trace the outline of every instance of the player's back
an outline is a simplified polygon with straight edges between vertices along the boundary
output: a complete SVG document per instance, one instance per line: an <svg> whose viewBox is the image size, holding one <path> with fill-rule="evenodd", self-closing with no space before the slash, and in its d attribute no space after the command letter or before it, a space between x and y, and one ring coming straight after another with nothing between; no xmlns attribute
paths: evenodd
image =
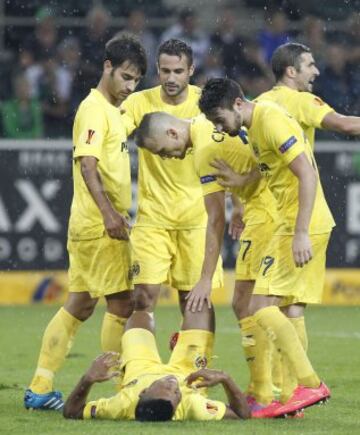
<svg viewBox="0 0 360 435"><path fill-rule="evenodd" d="M321 123L325 115L333 111L333 109L325 103L318 97L308 92L301 92L284 85L277 85L270 90L263 93L256 98L254 102L261 101L271 101L283 107L289 114L293 116L300 125L307 137L312 148L314 148L315 134L315 128L321 128Z"/></svg>
<svg viewBox="0 0 360 435"><path fill-rule="evenodd" d="M296 120L277 104L267 101L263 101L255 104L249 135L251 145L258 160L264 176L268 178L268 184L277 201L279 216L282 222L279 234L293 234L298 208L298 180L288 167L291 162L302 153L306 155L311 165L318 172L312 149L310 144ZM325 199L319 178L318 180L315 203L310 224L310 234L318 234L329 232L334 225L334 221Z"/></svg>
<svg viewBox="0 0 360 435"><path fill-rule="evenodd" d="M215 176L213 175L216 170L211 166L211 162L215 159L221 159L230 165L235 172L240 173L248 173L258 167L258 163L250 147L247 139L245 130L243 130L243 138L238 136L232 137L225 133L217 131L213 124L201 115L193 119L191 127L191 135L194 151L195 169L200 179L204 195L225 190L223 187L218 184ZM236 194L245 208L243 220L245 224L254 224L261 223L264 214L268 212L274 219L276 215L276 204L273 196L267 186L267 182L265 178L261 178L258 183L250 183L239 189L232 189L232 192Z"/></svg>
<svg viewBox="0 0 360 435"><path fill-rule="evenodd" d="M203 203L200 183L194 171L193 155L189 152L183 160L171 159L164 159L144 149L139 149L138 192L138 201L137 224L145 226L161 226L169 229L196 228L206 226L206 215ZM161 97L161 86L135 93L128 97L122 106L126 111L124 117L129 135L140 123L145 114L160 111L169 113L179 118L190 118L199 114L198 101L200 93L200 89L194 86L189 85L187 98L183 103L176 105L171 105L164 102Z"/></svg>
<svg viewBox="0 0 360 435"><path fill-rule="evenodd" d="M82 176L79 157L91 156L97 159L97 168L99 172L106 192L116 210L126 214L131 205L131 182L129 154L126 143L126 131L120 115L119 109L109 103L97 89L92 89L90 93L81 103L76 114L73 129L73 143L74 147L73 156L73 172L74 190L69 227L69 237L76 239L87 239L101 236L104 231L103 218L88 189Z"/></svg>

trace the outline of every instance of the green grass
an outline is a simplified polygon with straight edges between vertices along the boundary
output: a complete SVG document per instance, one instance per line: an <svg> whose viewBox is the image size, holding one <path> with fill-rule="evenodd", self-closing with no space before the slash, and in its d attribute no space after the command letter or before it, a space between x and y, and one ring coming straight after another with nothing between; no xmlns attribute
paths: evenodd
<svg viewBox="0 0 360 435"><path fill-rule="evenodd" d="M0 357L0 433L5 434L138 434L182 434L188 431L191 435L204 434L279 434L357 434L360 430L360 364L360 308L323 307L307 309L307 321L310 343L310 357L318 372L332 389L333 399L325 406L308 409L303 420L224 421L211 423L190 422L161 424L143 424L132 422L92 421L66 421L60 413L26 411L23 407L23 393L33 373L44 328L58 307L38 306L10 307L0 307L1 348ZM68 394L93 357L100 353L99 334L104 307L98 307L96 313L80 330L71 353L56 380L56 388ZM242 387L246 386L248 374L243 359L238 329L230 308L217 308L217 333L215 366L228 371ZM175 308L159 308L156 313L157 325L157 336L162 356L165 360L169 355L167 348L169 334L178 328L180 320L179 311ZM91 398L113 394L112 382L95 386ZM216 398L225 399L219 387L210 393Z"/></svg>

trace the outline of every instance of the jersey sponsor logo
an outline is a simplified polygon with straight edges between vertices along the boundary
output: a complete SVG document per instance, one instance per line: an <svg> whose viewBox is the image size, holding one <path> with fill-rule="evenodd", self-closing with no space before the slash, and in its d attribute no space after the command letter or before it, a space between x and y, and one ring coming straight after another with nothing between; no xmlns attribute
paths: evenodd
<svg viewBox="0 0 360 435"><path fill-rule="evenodd" d="M95 133L95 131L91 129L89 129L88 132L87 137L86 144L91 144L91 141Z"/></svg>
<svg viewBox="0 0 360 435"><path fill-rule="evenodd" d="M218 406L211 402L207 402L206 405L206 410L211 414L216 414L218 411Z"/></svg>
<svg viewBox="0 0 360 435"><path fill-rule="evenodd" d="M264 173L265 172L269 171L270 169L270 167L265 163L259 163L258 167L259 167L260 172Z"/></svg>
<svg viewBox="0 0 360 435"><path fill-rule="evenodd" d="M284 153L289 149L297 142L297 138L295 136L291 136L290 138L279 147L280 152L283 153Z"/></svg>
<svg viewBox="0 0 360 435"><path fill-rule="evenodd" d="M201 184L205 184L216 181L216 176L212 175L208 175L200 177L200 180Z"/></svg>
<svg viewBox="0 0 360 435"><path fill-rule="evenodd" d="M126 142L122 142L121 145L121 152L128 152L128 144Z"/></svg>
<svg viewBox="0 0 360 435"><path fill-rule="evenodd" d="M195 364L196 368L206 368L207 366L207 358L204 356L197 356L195 360Z"/></svg>

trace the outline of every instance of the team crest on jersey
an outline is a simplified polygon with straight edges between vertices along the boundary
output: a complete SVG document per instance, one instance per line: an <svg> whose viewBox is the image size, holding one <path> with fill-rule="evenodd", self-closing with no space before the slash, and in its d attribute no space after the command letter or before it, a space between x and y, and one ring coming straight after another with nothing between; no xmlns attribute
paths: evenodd
<svg viewBox="0 0 360 435"><path fill-rule="evenodd" d="M214 142L219 143L223 142L225 137L225 133L221 132L218 132L216 128L214 128L213 132L211 137Z"/></svg>
<svg viewBox="0 0 360 435"><path fill-rule="evenodd" d="M216 414L218 411L218 405L217 407L214 403L210 402L207 402L206 405L206 410L211 414Z"/></svg>
<svg viewBox="0 0 360 435"><path fill-rule="evenodd" d="M91 141L95 133L95 131L91 129L89 129L87 135L86 145L87 144L91 144Z"/></svg>
<svg viewBox="0 0 360 435"><path fill-rule="evenodd" d="M322 99L318 97L314 97L314 104L321 106L323 106L325 104L323 100Z"/></svg>
<svg viewBox="0 0 360 435"><path fill-rule="evenodd" d="M195 360L194 365L195 363L195 367L199 369L206 368L207 366L207 358L204 356L198 356Z"/></svg>
<svg viewBox="0 0 360 435"><path fill-rule="evenodd" d="M136 262L132 264L133 265L129 268L128 275L128 279L131 280L136 276L139 275L140 271L140 264L137 262Z"/></svg>

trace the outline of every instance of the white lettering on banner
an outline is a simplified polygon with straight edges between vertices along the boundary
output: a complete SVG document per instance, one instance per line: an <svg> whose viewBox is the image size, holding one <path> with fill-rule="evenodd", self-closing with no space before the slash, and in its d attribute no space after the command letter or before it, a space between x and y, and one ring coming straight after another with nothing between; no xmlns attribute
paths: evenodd
<svg viewBox="0 0 360 435"><path fill-rule="evenodd" d="M3 232L9 232L11 229L11 222L9 217L5 206L1 198L0 199L0 231Z"/></svg>
<svg viewBox="0 0 360 435"><path fill-rule="evenodd" d="M350 264L353 264L358 263L358 259L360 258L360 240L358 239L351 239L346 242L345 248L346 256L346 262Z"/></svg>
<svg viewBox="0 0 360 435"><path fill-rule="evenodd" d="M347 231L351 234L360 234L360 183L350 183L347 188L347 197L346 206L347 210L346 217L346 221Z"/></svg>
<svg viewBox="0 0 360 435"><path fill-rule="evenodd" d="M61 225L39 193L31 181L25 180L16 180L15 185L28 205L26 209L15 224L15 229L19 232L26 232L32 229L32 228L38 220L45 230L51 232L57 232L61 230ZM41 191L46 200L53 199L60 188L60 183L55 180L49 180L44 182L41 188Z"/></svg>
<svg viewBox="0 0 360 435"><path fill-rule="evenodd" d="M34 260L37 256L38 252L37 245L35 240L31 238L24 238L19 241L19 242L17 246L17 251L19 259L25 262L30 262Z"/></svg>
<svg viewBox="0 0 360 435"><path fill-rule="evenodd" d="M6 260L10 257L11 253L11 245L9 241L5 238L0 238L0 261Z"/></svg>
<svg viewBox="0 0 360 435"><path fill-rule="evenodd" d="M63 246L61 242L61 241L51 238L46 238L44 244L43 253L44 251L44 257L45 261L52 262L58 261L62 259L63 255Z"/></svg>

